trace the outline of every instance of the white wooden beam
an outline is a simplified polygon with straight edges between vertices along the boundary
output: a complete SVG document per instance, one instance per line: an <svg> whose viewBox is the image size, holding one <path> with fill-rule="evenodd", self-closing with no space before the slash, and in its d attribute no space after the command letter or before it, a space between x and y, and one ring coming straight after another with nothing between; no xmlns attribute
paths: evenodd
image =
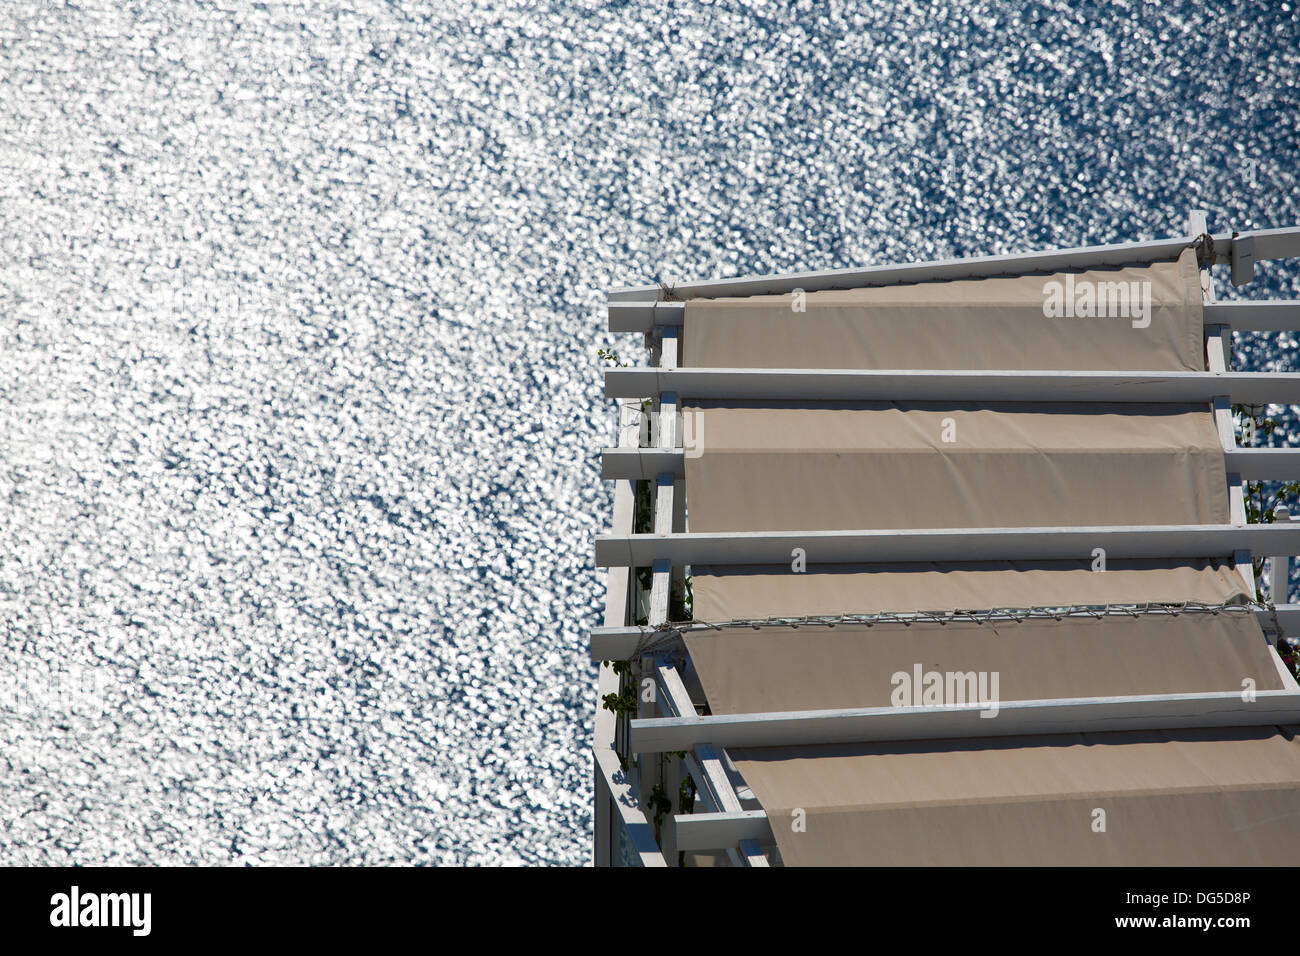
<svg viewBox="0 0 1300 956"><path fill-rule="evenodd" d="M803 548L811 565L882 562L1024 560L1070 560L1090 555L1095 547L1104 547L1109 558L1164 558L1229 556L1241 548L1258 553L1300 553L1300 525L1254 524L1245 526L1205 525L927 529L693 533L596 538L596 566L644 566L655 559L684 564L783 564L790 561L793 548Z"/></svg>
<svg viewBox="0 0 1300 956"><path fill-rule="evenodd" d="M663 624L669 618L669 612L671 581L671 564L668 559L656 558L651 561L652 573L652 583L649 615L648 620L653 625Z"/></svg>
<svg viewBox="0 0 1300 956"><path fill-rule="evenodd" d="M671 808L678 807L683 779L683 761L677 755L664 753L662 757L662 785L664 794L670 805L669 812L661 823L659 831L660 842L664 856L671 866L679 866L680 858L675 836L674 817L675 811Z"/></svg>
<svg viewBox="0 0 1300 956"><path fill-rule="evenodd" d="M1247 231L1226 239L1221 236L1215 236L1216 264L1230 262L1232 249L1237 243L1250 243L1253 247L1254 258L1256 262L1276 259L1300 257L1300 226L1276 229Z"/></svg>
<svg viewBox="0 0 1300 956"><path fill-rule="evenodd" d="M1220 324L1206 326L1206 349L1207 371L1220 375L1228 372L1232 362L1232 333L1229 326ZM1235 427L1231 409L1232 401L1231 395L1225 392L1211 398L1211 408L1219 438L1225 453L1225 463L1237 447ZM1247 522L1244 485L1240 474L1229 467L1226 474L1229 500L1229 520L1233 525L1244 526ZM1247 593L1253 597L1257 593L1253 561L1249 549L1240 548L1233 551L1233 565ZM1204 307L1212 307L1217 300L1210 268L1202 268L1199 273ZM1195 235L1209 232L1205 210L1192 210L1188 219L1188 231Z"/></svg>
<svg viewBox="0 0 1300 956"><path fill-rule="evenodd" d="M653 574L649 617L649 624L656 625L665 622L669 618L671 597L672 567L671 562L655 556L650 562ZM668 535L672 533L675 513L675 474L670 470L659 472L655 477L654 531L656 535ZM676 393L669 390L659 392L659 410L655 440L655 444L660 452L671 453L677 448L678 422L678 406ZM660 369L670 370L677 368L678 348L678 330L674 328L660 329Z"/></svg>
<svg viewBox="0 0 1300 956"><path fill-rule="evenodd" d="M653 830L636 799L626 775L620 767L617 756L611 748L593 748L596 765L611 798L610 804L627 833L641 864L647 867L665 867L667 864L654 837Z"/></svg>
<svg viewBox="0 0 1300 956"><path fill-rule="evenodd" d="M602 479L655 480L660 473L667 472L677 478L684 477L684 453L679 449L644 448L640 449L602 449Z"/></svg>
<svg viewBox="0 0 1300 956"><path fill-rule="evenodd" d="M1186 226L1189 236L1198 237L1208 233L1208 222L1206 209L1194 209L1189 211ZM1212 286L1207 286L1206 279L1211 275L1203 263L1200 270L1203 300L1214 301ZM1220 249L1220 237L1213 237L1216 255L1216 262L1228 261L1226 258L1220 258L1225 252L1230 258L1230 249Z"/></svg>
<svg viewBox="0 0 1300 956"><path fill-rule="evenodd" d="M694 716L696 711L679 673L674 666L664 663L658 669L658 676L660 687L659 696L664 708L676 716Z"/></svg>
<svg viewBox="0 0 1300 956"><path fill-rule="evenodd" d="M649 808L652 791L661 786L667 799L674 800L677 794L670 789L680 777L676 759L658 752L631 748L637 757L637 793L641 806ZM653 556L646 562L652 569L652 581L647 618L654 625L668 620L670 610L672 565L665 557ZM653 444L661 450L671 452L677 445L677 398L671 391L659 390L650 394L657 395L658 412L651 438ZM655 477L653 526L655 537L673 533L675 480L672 472L662 472ZM678 337L676 328L659 329L658 352L661 369L673 369L677 366ZM640 681L651 679L658 688L658 662L649 654L642 655L638 675ZM638 686L638 717L644 717L654 713L660 705L658 697L648 700ZM664 843L664 852L675 864L678 852L670 837Z"/></svg>
<svg viewBox="0 0 1300 956"><path fill-rule="evenodd" d="M684 323L685 303L680 301L666 301L644 300L642 301L610 302L608 308L608 326L610 331L618 333L645 332L657 326L681 327Z"/></svg>
<svg viewBox="0 0 1300 956"><path fill-rule="evenodd" d="M721 750L709 742L697 746L695 751L699 761L699 766L709 781L711 790L717 795L716 813L744 813L739 796L733 787L725 765L725 756ZM768 861L761 846L768 842L752 836L741 838L732 853L743 866L758 867L769 867Z"/></svg>
<svg viewBox="0 0 1300 956"><path fill-rule="evenodd" d="M1300 373L1228 372L1224 373L1196 372L1040 371L1010 370L993 371L792 369L684 369L624 368L605 371L606 397L619 398L673 392L681 399L859 400L1015 402L1019 401L1200 403L1225 394L1235 402L1251 404L1300 404Z"/></svg>
<svg viewBox="0 0 1300 956"><path fill-rule="evenodd" d="M654 787L659 783L659 752L635 745L629 736L628 748L629 756L635 758L635 771L632 775L637 800L649 823L653 819L650 802ZM654 719L659 715L657 694L647 694L645 690L657 686L656 661L652 655L643 654L635 671L636 681L635 687L637 710L637 719Z"/></svg>
<svg viewBox="0 0 1300 956"><path fill-rule="evenodd" d="M593 830L594 834L593 865L598 868L611 866L612 857L612 798L600 766L593 752Z"/></svg>
<svg viewBox="0 0 1300 956"><path fill-rule="evenodd" d="M963 258L799 273L716 279L674 285L672 293L674 299L733 297L788 293L797 288L813 291L1044 272L1048 273L1068 269L1137 264L1175 259L1196 237L1177 237L1147 242L1125 243L993 256ZM607 296L610 302L654 300L663 296L663 290L656 285L612 289ZM1230 256L1230 236L1215 237L1216 253L1222 248L1223 262Z"/></svg>
<svg viewBox="0 0 1300 956"><path fill-rule="evenodd" d="M639 655L649 642L654 642L657 650L673 653L684 647L679 638L672 638L671 632L659 631L649 627L626 626L622 627L600 627L592 629L589 635L589 647L593 660L629 660ZM659 646L660 639L664 643Z"/></svg>
<svg viewBox="0 0 1300 956"><path fill-rule="evenodd" d="M731 812L732 803L725 799L728 793L735 797L724 770L720 778L713 769L705 768L698 755L702 748L696 748L695 753L688 753L684 761L687 770L696 784L697 801L705 807L707 813ZM738 867L745 866L747 861L736 846L720 845L706 849L724 849L732 866ZM676 814L673 821L674 839L679 840L679 821L685 817L697 816L699 812L686 815ZM738 799L734 801L734 810L740 812L741 808Z"/></svg>
<svg viewBox="0 0 1300 956"><path fill-rule="evenodd" d="M1230 280L1234 286L1241 286L1250 283L1255 278L1255 269L1256 255L1255 250L1256 242L1255 237L1248 235L1238 236L1233 242L1230 251Z"/></svg>
<svg viewBox="0 0 1300 956"><path fill-rule="evenodd" d="M994 709L980 704L865 708L664 718L633 721L631 735L635 747L658 750L689 749L705 742L724 748L807 745L882 741L1064 734L1069 733L1281 724L1300 722L1300 692L1256 691L1251 699L1244 701L1242 691L999 702Z"/></svg>
<svg viewBox="0 0 1300 956"><path fill-rule="evenodd" d="M1300 330L1300 300L1272 300L1268 301L1242 301L1206 304L1203 313L1205 325L1225 324L1235 331L1281 331ZM622 333L643 332L654 326L679 326L684 325L685 301L626 301L608 303L609 331Z"/></svg>
<svg viewBox="0 0 1300 956"><path fill-rule="evenodd" d="M770 846L776 844L766 812L760 810L730 812L677 815L674 820L679 851L705 851L739 846L749 840L759 845Z"/></svg>
<svg viewBox="0 0 1300 956"><path fill-rule="evenodd" d="M710 811L741 810L740 802L731 788L724 771L720 773L714 763L716 755L710 746L705 746L686 756L684 763L696 786L697 797ZM660 668L661 694L666 707L680 716L695 715L694 705L675 667L665 666ZM728 847L727 854L732 866L746 866L748 861L737 848ZM676 846L676 821L679 815L674 816L671 828L673 841Z"/></svg>
<svg viewBox="0 0 1300 956"><path fill-rule="evenodd" d="M686 483L683 477L676 477L674 484L673 511L671 529L673 533L684 533L688 530L687 521L687 504ZM671 566L670 585L670 594L681 594L684 599L686 592L686 567L682 565Z"/></svg>
<svg viewBox="0 0 1300 956"><path fill-rule="evenodd" d="M640 449L611 448L602 450L602 478L609 480L654 480L660 473L667 472L679 479L685 475L685 458L682 450ZM1228 472L1238 473L1243 479L1258 480L1300 480L1300 448L1262 447L1236 447L1225 451L1225 465Z"/></svg>
<svg viewBox="0 0 1300 956"><path fill-rule="evenodd" d="M1300 330L1300 300L1276 300L1272 301L1248 301L1207 303L1204 307L1204 321L1207 326L1218 324L1228 325L1235 331L1285 331Z"/></svg>
<svg viewBox="0 0 1300 956"><path fill-rule="evenodd" d="M1064 270L1133 265L1174 259L1198 237L1186 236L1143 242L1125 243L989 256L811 272L719 279L677 284L672 290L672 299L734 297L788 293L799 287L809 292L830 289L846 289L930 281L1055 272ZM1252 245L1254 261L1300 256L1300 226L1280 229L1247 231L1235 236L1226 232L1213 236L1215 264L1232 264L1234 244ZM607 296L610 303L653 301L664 297L660 286L647 285L612 289ZM643 331L655 324L653 314L638 326L624 330Z"/></svg>
<svg viewBox="0 0 1300 956"><path fill-rule="evenodd" d="M1275 554L1270 559L1270 601L1277 605L1286 605L1288 594L1290 560L1291 554ZM1289 524L1293 521L1300 519L1291 519L1289 508L1284 505L1278 505L1274 511L1274 523L1281 524Z"/></svg>
<svg viewBox="0 0 1300 956"><path fill-rule="evenodd" d="M1225 463L1229 473L1237 473L1242 479L1257 480L1279 480L1286 481L1300 479L1300 448L1270 448L1238 447L1225 452Z"/></svg>
<svg viewBox="0 0 1300 956"><path fill-rule="evenodd" d="M732 786L724 764L724 755L709 743L696 746L694 757L688 757L688 766L697 784L697 791L710 814L745 814L738 796ZM774 843L768 833L761 840L752 836L740 838L735 844L707 848L711 849L725 847L729 858L734 866L768 867L769 863L761 846ZM679 832L683 819L691 819L693 815L676 815L674 819L674 830ZM754 814L763 811L750 811L748 819L755 819Z"/></svg>
<svg viewBox="0 0 1300 956"><path fill-rule="evenodd" d="M604 626L609 627L626 626L632 582L631 570L626 566L610 567L606 574L606 593L604 609ZM629 534L633 532L635 487L632 479L624 479L617 482L614 491L614 505L611 526L613 534ZM599 706L599 701L606 693L618 693L618 677L608 668L602 668L599 677L599 692L596 716L596 746L613 746L615 716ZM634 450L638 440L638 410L629 403L623 401L619 408L619 443L622 450Z"/></svg>
<svg viewBox="0 0 1300 956"><path fill-rule="evenodd" d="M723 763L723 755L709 743L696 746L694 757L687 757L688 768L697 786L697 794L712 811L737 812L742 810L741 803L731 784ZM669 665L661 665L659 671L661 706L679 716L695 716L695 710L689 694L676 668ZM767 866L768 862L760 847L752 841L746 841L741 845L727 850L733 865L748 866ZM676 847L674 822L673 845Z"/></svg>
<svg viewBox="0 0 1300 956"><path fill-rule="evenodd" d="M603 772L597 755L595 775L602 783L595 787L593 817L593 861L596 866L609 866L612 837L612 805L613 795L603 781ZM595 750L613 753L616 746L618 718L601 705L605 695L618 693L620 680L610 667L602 663L599 668L593 742ZM613 567L606 571L606 593L603 619L606 627L628 626L628 613L634 580L629 567ZM634 508L635 488L633 480L621 480L615 485L613 514L611 526L614 534L630 534L634 529ZM618 441L621 448L634 448L639 442L639 408L628 402L619 402Z"/></svg>

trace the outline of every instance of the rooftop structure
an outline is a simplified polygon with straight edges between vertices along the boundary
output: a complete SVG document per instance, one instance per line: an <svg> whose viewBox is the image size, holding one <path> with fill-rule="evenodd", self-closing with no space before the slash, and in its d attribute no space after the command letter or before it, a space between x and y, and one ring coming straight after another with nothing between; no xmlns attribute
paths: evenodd
<svg viewBox="0 0 1300 956"><path fill-rule="evenodd" d="M1300 524L1280 505L1248 521L1247 483L1300 480L1300 449L1254 446L1253 426L1268 405L1300 405L1300 374L1232 371L1233 332L1300 330L1300 301L1217 301L1211 270L1227 266L1234 286L1251 282L1256 261L1300 256L1300 228L1210 234L1204 213L1194 211L1181 238L1035 253L614 290L609 297L610 330L645 335L648 367L608 369L605 394L619 403L619 447L604 450L603 477L616 483L611 533L596 539L597 565L608 569L604 623L591 632L591 658L602 663L594 744L596 865L1053 864L1145 865L1286 863L1300 857L1300 698L1285 638L1300 633L1300 605L1287 602L1288 557L1300 553Z"/></svg>

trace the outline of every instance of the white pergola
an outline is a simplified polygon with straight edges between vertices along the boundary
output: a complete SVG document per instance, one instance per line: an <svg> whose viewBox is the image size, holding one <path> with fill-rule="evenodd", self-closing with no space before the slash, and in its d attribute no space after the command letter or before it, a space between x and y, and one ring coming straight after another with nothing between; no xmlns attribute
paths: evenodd
<svg viewBox="0 0 1300 956"><path fill-rule="evenodd" d="M1204 211L1189 215L1187 235L1154 241L835 271L714 280L676 285L669 300L660 286L616 289L609 294L609 329L645 333L653 367L607 370L606 395L620 401L619 445L603 452L602 476L616 483L611 533L596 540L597 565L608 569L604 622L589 635L593 661L628 661L638 704L635 719L597 709L595 740L595 864L676 865L678 851L724 851L732 865L768 865L764 848L775 844L769 822L729 761L725 748L975 736L1300 723L1300 687L1273 651L1285 690L1259 692L1249 704L1237 692L1021 701L1000 704L1003 720L983 721L979 705L874 708L708 716L698 716L704 693L692 676L680 634L700 625L667 625L671 589L691 564L770 564L788 562L792 547L815 548L820 562L1001 560L1076 558L1100 544L1112 558L1231 556L1250 594L1255 594L1252 554L1271 556L1271 609L1253 609L1266 633L1300 632L1300 604L1286 603L1289 558L1300 553L1300 520L1279 509L1274 524L1246 524L1243 481L1300 479L1300 449L1237 448L1231 405L1300 404L1300 373L1229 372L1232 331L1300 331L1300 300L1218 303L1209 276L1210 265L1229 265L1234 286L1252 281L1256 261L1300 256L1300 227L1209 235ZM1213 406L1228 473L1231 519L1227 525L1188 525L695 534L686 532L684 464L679 408L686 399L780 399L1026 401L1050 393L1072 401L1203 402ZM678 337L687 299L778 294L1141 264L1174 259L1191 244L1197 246L1201 262L1208 372L890 371L678 368ZM675 815L656 824L651 798L656 787L675 795L685 772L690 774L706 812ZM635 482L652 481L653 532L633 534ZM652 568L646 627L633 624L638 595L635 568ZM607 663L600 668L600 696L619 693L621 679ZM641 416L646 400L657 414Z"/></svg>

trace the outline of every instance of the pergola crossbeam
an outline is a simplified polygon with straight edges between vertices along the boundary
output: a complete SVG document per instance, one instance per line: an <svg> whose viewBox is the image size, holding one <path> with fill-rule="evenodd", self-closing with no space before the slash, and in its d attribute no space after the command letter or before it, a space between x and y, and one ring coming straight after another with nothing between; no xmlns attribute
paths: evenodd
<svg viewBox="0 0 1300 956"><path fill-rule="evenodd" d="M903 530L848 530L698 533L596 537L596 566L645 566L660 558L676 565L717 564L787 564L794 548L803 548L809 565L873 562L946 562L1008 560L1068 560L1088 557L1097 546L1105 549L1109 558L1193 558L1232 557L1239 548L1262 554L1300 554L1300 524L1286 524L1083 527L979 528Z"/></svg>
<svg viewBox="0 0 1300 956"><path fill-rule="evenodd" d="M775 842L767 815L763 810L745 811L676 815L674 821L678 849L686 851L703 851L738 846L749 840L760 846L773 846Z"/></svg>
<svg viewBox="0 0 1300 956"><path fill-rule="evenodd" d="M705 741L719 747L758 747L960 738L1288 724L1300 722L1300 692L1272 691L1203 693L999 702L990 704L885 707L634 720L631 733L634 749L657 751L692 748Z"/></svg>
<svg viewBox="0 0 1300 956"><path fill-rule="evenodd" d="M1204 322L1206 326L1218 324L1228 325L1235 331L1289 331L1300 330L1300 300L1273 300L1269 301L1245 301L1208 304L1204 305Z"/></svg>
<svg viewBox="0 0 1300 956"><path fill-rule="evenodd" d="M1229 396L1233 402L1252 404L1300 404L1300 373L1150 371L1055 371L993 370L987 371L709 368L618 368L605 371L605 396L614 399L672 392L680 399L896 401L1183 403L1211 402L1217 396Z"/></svg>
<svg viewBox="0 0 1300 956"><path fill-rule="evenodd" d="M1221 324L1230 326L1234 331L1265 331L1270 332L1300 330L1300 300L1271 300L1217 303L1204 305L1203 320L1206 326ZM610 302L608 308L609 330L616 333L643 332L655 326L680 326L684 324L686 303L682 301L651 301L634 301Z"/></svg>
<svg viewBox="0 0 1300 956"><path fill-rule="evenodd" d="M1145 264L1173 259L1198 240L1195 235L1142 242L1111 244L1044 251L787 274L719 279L675 284L670 291L672 300L781 294L800 289L809 292L833 289L849 289L933 281L1018 275ZM1251 248L1252 261L1300 256L1300 227L1212 235L1214 264L1233 265L1233 245ZM608 300L611 304L629 302L649 303L665 297L661 286L648 285L610 290ZM610 326L613 331L646 331L654 324L666 324L652 314L644 325Z"/></svg>
<svg viewBox="0 0 1300 956"><path fill-rule="evenodd" d="M698 797L712 812L741 812L742 806L726 772L723 753L707 742L696 745L693 754L688 754L685 759L687 769L696 783ZM689 694L676 668L667 664L658 666L659 700L665 709L678 716L695 716L695 710ZM734 866L767 866L768 862L760 847L751 840L742 840L735 846L727 848L728 856Z"/></svg>
<svg viewBox="0 0 1300 956"><path fill-rule="evenodd" d="M653 480L661 473L670 473L677 479L685 476L685 456L682 450L622 448L610 448L602 450L602 478L609 480ZM1225 451L1226 470L1248 480L1300 480L1300 448L1264 447L1239 447Z"/></svg>

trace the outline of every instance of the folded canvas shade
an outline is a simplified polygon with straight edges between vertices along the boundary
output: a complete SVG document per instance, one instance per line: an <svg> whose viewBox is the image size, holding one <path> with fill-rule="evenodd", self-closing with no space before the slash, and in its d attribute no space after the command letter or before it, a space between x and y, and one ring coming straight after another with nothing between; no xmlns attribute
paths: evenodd
<svg viewBox="0 0 1300 956"><path fill-rule="evenodd" d="M1208 405L997 404L986 407L929 403L745 403L699 402L686 406L700 453L684 462L692 532L1125 525L1227 523L1228 511L1224 458Z"/></svg>
<svg viewBox="0 0 1300 956"><path fill-rule="evenodd" d="M894 673L914 671L999 672L999 699L1012 700L1240 690L1248 677L1259 690L1283 688L1267 642L1252 612L1228 611L1126 617L1035 619L990 622L900 623L744 627L689 632L685 640L714 714L890 705ZM1000 562L935 565L832 566L826 570L797 573L788 568L694 568L694 617L709 622L816 615L935 610L1087 606L1190 601L1213 605L1245 600L1242 578L1226 564L1210 561L1118 561L1099 572L1088 562Z"/></svg>
<svg viewBox="0 0 1300 956"><path fill-rule="evenodd" d="M1212 605L1249 599L1242 579L1230 565L1217 561L1111 560L1104 572L1092 570L1093 560L1087 557L1076 561L931 563L876 565L811 565L807 573L795 573L790 566L698 566L693 569L694 619L710 623L814 615L940 610L1107 605L1190 601Z"/></svg>
<svg viewBox="0 0 1300 956"><path fill-rule="evenodd" d="M686 643L713 714L780 712L846 708L950 704L1162 694L1284 689L1279 672L1253 612L1233 612L1128 617L1040 619L992 622L898 623L741 627L689 633ZM928 685L938 688L935 699L921 696Z"/></svg>
<svg viewBox="0 0 1300 956"><path fill-rule="evenodd" d="M879 369L1204 370L1202 298L1195 254L1189 249L1176 261L1140 267L1061 274L965 280L788 295L689 300L685 309L682 364L702 368L838 368ZM1076 306L1091 293L1094 307L1053 309L1058 287L1061 298L1068 292ZM1134 316L1133 290L1150 305L1147 316ZM1119 298L1128 292L1127 307Z"/></svg>
<svg viewBox="0 0 1300 956"><path fill-rule="evenodd" d="M1097 734L730 750L737 767L762 800L786 865L1293 865L1300 840L1300 745L1291 729L1267 728Z"/></svg>

